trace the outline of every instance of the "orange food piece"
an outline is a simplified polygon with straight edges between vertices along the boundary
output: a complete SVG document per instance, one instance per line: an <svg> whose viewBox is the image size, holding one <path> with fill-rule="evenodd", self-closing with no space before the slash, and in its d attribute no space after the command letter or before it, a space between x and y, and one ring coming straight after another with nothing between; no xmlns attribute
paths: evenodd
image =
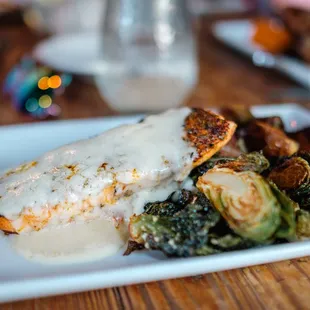
<svg viewBox="0 0 310 310"><path fill-rule="evenodd" d="M291 45L292 41L292 37L288 30L286 29L284 25L273 19L261 18L254 21L254 32L252 38L253 43L260 46L264 50L271 53L280 53L284 51Z"/></svg>
<svg viewBox="0 0 310 310"><path fill-rule="evenodd" d="M0 215L0 226L1 230L2 230L7 233L16 233L16 231L10 221L4 217Z"/></svg>

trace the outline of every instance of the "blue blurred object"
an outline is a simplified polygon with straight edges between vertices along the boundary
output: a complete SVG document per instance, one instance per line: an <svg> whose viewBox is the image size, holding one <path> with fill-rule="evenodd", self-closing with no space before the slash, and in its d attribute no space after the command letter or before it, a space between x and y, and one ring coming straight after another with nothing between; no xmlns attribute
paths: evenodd
<svg viewBox="0 0 310 310"><path fill-rule="evenodd" d="M52 116L58 116L61 110L59 106L54 102L54 98L57 93L62 93L66 87L72 82L72 76L67 74L57 74L50 68L43 66L38 66L32 58L28 57L24 57L19 64L14 67L8 74L4 83L3 89L4 93L11 96L14 108L20 112L27 114L35 118L43 119Z"/></svg>

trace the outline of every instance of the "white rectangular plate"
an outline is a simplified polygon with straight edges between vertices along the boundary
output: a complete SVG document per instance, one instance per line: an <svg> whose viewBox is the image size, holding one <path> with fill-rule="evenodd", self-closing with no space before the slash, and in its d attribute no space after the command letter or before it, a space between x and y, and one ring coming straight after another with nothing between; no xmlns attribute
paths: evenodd
<svg viewBox="0 0 310 310"><path fill-rule="evenodd" d="M122 256L123 249L116 255L96 262L61 266L62 265L44 265L27 261L13 252L7 244L4 236L0 236L0 251L1 255L0 274L0 302L75 292L94 289L158 280L188 276L217 271L248 266L310 255L310 242L301 242L282 245L278 245L257 249L239 251L203 257L180 259L169 259L159 252L138 252L126 257ZM116 117L88 120L48 122L31 125L24 125L0 127L0 169L4 169L36 157L53 148L83 138L89 137L121 124L138 122L142 116L130 116L126 117ZM296 130L310 125L310 112L296 105L288 104L286 105L274 105L254 107L252 111L258 116L280 115L289 130Z"/></svg>
<svg viewBox="0 0 310 310"><path fill-rule="evenodd" d="M306 87L310 89L310 67L306 62L287 56L283 55L269 56L264 53L261 53L259 47L254 44L251 40L252 33L254 28L252 22L249 20L236 20L232 21L226 21L216 22L213 27L213 35L224 43L248 56L252 57L254 63L258 63L267 62L272 67L284 73L297 81Z"/></svg>

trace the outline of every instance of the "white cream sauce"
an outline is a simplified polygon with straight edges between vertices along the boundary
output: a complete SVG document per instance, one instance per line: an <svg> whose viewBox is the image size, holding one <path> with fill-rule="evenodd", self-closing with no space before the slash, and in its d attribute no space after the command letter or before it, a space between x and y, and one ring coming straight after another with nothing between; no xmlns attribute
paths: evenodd
<svg viewBox="0 0 310 310"><path fill-rule="evenodd" d="M176 110L171 110L160 115L148 117L143 123L124 126L108 131L96 137L68 145L47 153L34 162L7 172L0 180L0 214L11 220L14 227L21 233L27 233L33 229L22 227L21 214L30 214L39 217L44 213L51 211L51 216L44 228L48 229L64 225L70 222L81 222L96 219L102 217L106 219L121 218L127 219L134 213L142 213L144 202L153 200L150 193L163 192L168 194L178 186L178 182L182 182L191 170L193 161L196 156L196 150L183 140L184 134L184 121L191 111L188 107ZM103 198L103 191L115 184L114 193L117 201L110 202ZM62 205L61 211L55 211L51 208L57 205ZM92 208L85 209L85 200ZM159 194L161 200L167 198Z"/></svg>
<svg viewBox="0 0 310 310"><path fill-rule="evenodd" d="M12 247L21 255L30 260L47 264L68 264L94 261L114 254L124 246L128 239L128 230L126 222L121 224L116 229L113 222L100 219L85 223L75 224L70 224L64 227L50 230L44 230L22 235L12 235L8 237Z"/></svg>
<svg viewBox="0 0 310 310"><path fill-rule="evenodd" d="M11 244L12 248L27 259L37 262L48 264L67 264L87 262L98 260L116 254L127 242L129 237L128 228L128 221L122 221L120 222L104 219L100 218L88 222L82 221L76 221L65 226L43 230L26 234L16 235L11 235L7 238ZM114 207L120 211L131 204L133 204L142 210L146 203L165 200L172 192L178 189L180 184L176 182L172 182L155 188L141 190L140 192L132 195L128 201L121 199ZM118 228L114 227L118 224Z"/></svg>
<svg viewBox="0 0 310 310"><path fill-rule="evenodd" d="M115 128L96 137L65 146L47 153L37 160L10 171L0 178L0 214L12 221L13 226L21 234L9 236L8 240L17 252L29 259L46 263L69 263L93 260L115 254L126 242L128 238L127 225L129 217L134 213L139 214L147 202L162 201L180 187L192 168L194 158L196 158L196 150L184 141L184 121L191 111L187 107L177 110L172 110L158 116L150 116L143 123ZM33 226L23 227L23 215L33 215L38 218L44 218L47 212L51 214L47 223L41 231L33 231ZM113 185L115 186L112 192L113 201L107 202L105 190ZM115 224L121 224L120 229L114 228ZM53 207L61 205L59 209Z"/></svg>

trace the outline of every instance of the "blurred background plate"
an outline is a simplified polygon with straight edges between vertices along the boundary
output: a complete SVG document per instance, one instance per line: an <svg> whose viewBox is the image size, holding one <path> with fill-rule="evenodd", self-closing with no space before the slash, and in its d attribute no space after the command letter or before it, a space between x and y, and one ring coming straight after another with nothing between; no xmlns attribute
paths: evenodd
<svg viewBox="0 0 310 310"><path fill-rule="evenodd" d="M33 54L36 60L59 71L73 73L71 74L86 75L91 75L95 74L99 67L100 57L103 51L99 32L80 32L82 33L58 35L52 37L39 43L35 48Z"/></svg>
<svg viewBox="0 0 310 310"><path fill-rule="evenodd" d="M243 20L227 21L215 22L212 31L215 37L227 45L251 57L255 65L276 69L286 74L304 86L310 89L310 66L305 62L296 58L284 55L271 55L260 50L259 47L254 44L251 39L254 29L254 27L251 21L247 19Z"/></svg>

